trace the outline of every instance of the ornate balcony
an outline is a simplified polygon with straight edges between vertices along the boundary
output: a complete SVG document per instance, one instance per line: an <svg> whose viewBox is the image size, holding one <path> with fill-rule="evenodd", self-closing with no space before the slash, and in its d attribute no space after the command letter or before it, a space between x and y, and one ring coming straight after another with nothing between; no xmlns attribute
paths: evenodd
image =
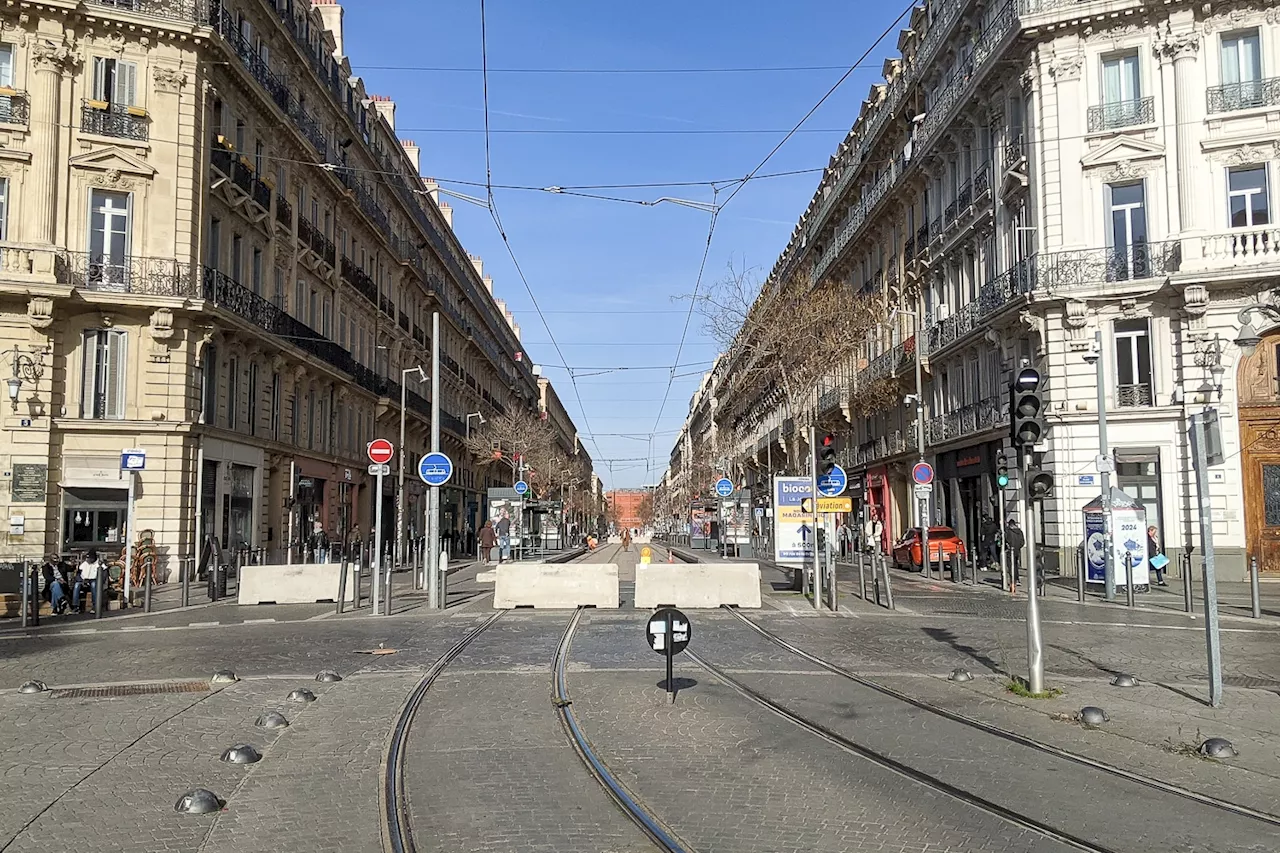
<svg viewBox="0 0 1280 853"><path fill-rule="evenodd" d="M27 93L0 87L0 124L4 124L26 126L29 122L30 101Z"/></svg>
<svg viewBox="0 0 1280 853"><path fill-rule="evenodd" d="M341 277L374 306L378 304L378 295L377 288L371 277L344 255L341 259Z"/></svg>
<svg viewBox="0 0 1280 853"><path fill-rule="evenodd" d="M86 133L145 142L149 137L149 120L144 112L135 107L117 105L87 99L82 103L81 130Z"/></svg>
<svg viewBox="0 0 1280 853"><path fill-rule="evenodd" d="M1160 277L1180 271L1182 257L1180 241L1138 243L1128 247L1112 247L1058 252L1038 255L1035 259L1035 278L1033 285L1036 289L1055 290L1085 287L1105 283L1112 283Z"/></svg>
<svg viewBox="0 0 1280 853"><path fill-rule="evenodd" d="M1121 384L1116 386L1116 407L1127 408L1150 407L1153 403L1153 395L1150 383L1140 383L1136 384Z"/></svg>
<svg viewBox="0 0 1280 853"><path fill-rule="evenodd" d="M287 229L293 228L292 213L292 204L282 195L277 195L276 200L276 220Z"/></svg>
<svg viewBox="0 0 1280 853"><path fill-rule="evenodd" d="M1025 137L1021 132L1011 138L1005 145L1003 154L1002 169L1006 173L1016 170L1020 165L1026 161L1026 150Z"/></svg>
<svg viewBox="0 0 1280 853"><path fill-rule="evenodd" d="M980 199L990 191L990 181L988 167L984 162L974 174L973 183L972 181L974 199Z"/></svg>
<svg viewBox="0 0 1280 853"><path fill-rule="evenodd" d="M993 395L977 402L968 404L945 414L938 415L926 421L926 440L929 445L943 444L993 429L1008 423L1008 399L1006 395Z"/></svg>
<svg viewBox="0 0 1280 853"><path fill-rule="evenodd" d="M208 0L83 0L86 4L170 19L194 22L207 19Z"/></svg>
<svg viewBox="0 0 1280 853"><path fill-rule="evenodd" d="M1230 112L1268 106L1280 106L1280 77L1215 86L1207 89L1207 111L1211 114Z"/></svg>
<svg viewBox="0 0 1280 853"><path fill-rule="evenodd" d="M179 298L192 298L198 293L198 273L191 264L165 258L127 257L117 262L89 252L67 252L59 274L60 283L85 290Z"/></svg>
<svg viewBox="0 0 1280 853"><path fill-rule="evenodd" d="M1116 102L1090 107L1088 111L1088 132L1092 133L1109 131L1154 123L1154 96L1149 96L1141 99Z"/></svg>
<svg viewBox="0 0 1280 853"><path fill-rule="evenodd" d="M1202 266L1219 268L1265 264L1280 264L1280 225L1267 225L1245 229L1233 229L1209 235L1199 239Z"/></svg>

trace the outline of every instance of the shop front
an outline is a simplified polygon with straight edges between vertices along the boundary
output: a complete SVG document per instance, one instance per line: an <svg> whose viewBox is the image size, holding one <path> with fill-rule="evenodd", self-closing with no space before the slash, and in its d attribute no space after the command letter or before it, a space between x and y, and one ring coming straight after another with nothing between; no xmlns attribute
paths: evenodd
<svg viewBox="0 0 1280 853"><path fill-rule="evenodd" d="M199 513L202 538L215 536L224 549L254 549L264 541L262 477L265 463L264 452L259 448L204 436L202 440L202 457L199 481Z"/></svg>
<svg viewBox="0 0 1280 853"><path fill-rule="evenodd" d="M880 547L881 551L887 553L892 536L891 498L889 483L889 474L887 466L867 470L865 477L865 494L864 521L868 519L878 520L882 527Z"/></svg>
<svg viewBox="0 0 1280 853"><path fill-rule="evenodd" d="M63 457L63 473L60 481L62 504L61 550L65 556L78 555L90 549L98 550L104 558L117 556L124 546L128 503L128 487L120 472L120 456L69 456Z"/></svg>
<svg viewBox="0 0 1280 853"><path fill-rule="evenodd" d="M941 523L951 527L972 548L978 546L983 515L996 515L992 502L996 459L1001 446L997 441L939 453L937 460L937 475L943 487L934 491L941 504Z"/></svg>

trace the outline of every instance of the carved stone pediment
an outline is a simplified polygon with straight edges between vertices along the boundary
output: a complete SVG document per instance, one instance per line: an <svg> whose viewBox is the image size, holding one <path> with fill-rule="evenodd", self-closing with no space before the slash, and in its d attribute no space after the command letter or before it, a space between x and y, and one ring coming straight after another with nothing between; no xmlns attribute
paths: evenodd
<svg viewBox="0 0 1280 853"><path fill-rule="evenodd" d="M1147 162L1163 157L1166 149L1160 144L1136 137L1123 136L1112 140L1081 158L1081 165L1085 170L1109 167L1113 169L1144 169L1153 164Z"/></svg>
<svg viewBox="0 0 1280 853"><path fill-rule="evenodd" d="M71 158L69 162L72 167L98 173L101 178L111 179L118 174L117 182L133 177L151 179L158 172L154 167L130 151L112 146L99 149Z"/></svg>

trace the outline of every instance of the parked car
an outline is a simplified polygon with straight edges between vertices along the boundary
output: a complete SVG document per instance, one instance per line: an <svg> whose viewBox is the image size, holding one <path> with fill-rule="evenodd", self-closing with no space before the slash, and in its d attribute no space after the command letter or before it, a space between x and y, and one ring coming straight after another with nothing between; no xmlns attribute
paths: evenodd
<svg viewBox="0 0 1280 853"><path fill-rule="evenodd" d="M929 528L929 555L931 562L936 564L940 555L945 564L953 555L958 555L962 560L967 558L965 545L952 528L943 526L937 526ZM892 554L895 565L919 571L922 567L921 560L922 546L920 532L920 528L910 528L893 547Z"/></svg>

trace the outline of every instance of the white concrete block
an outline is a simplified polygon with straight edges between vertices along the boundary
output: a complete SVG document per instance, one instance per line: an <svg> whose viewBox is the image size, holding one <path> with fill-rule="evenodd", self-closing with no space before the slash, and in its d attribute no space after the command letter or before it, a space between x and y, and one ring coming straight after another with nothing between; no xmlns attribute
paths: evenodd
<svg viewBox="0 0 1280 853"><path fill-rule="evenodd" d="M525 606L537 608L568 609L583 606L615 609L619 607L618 565L614 564L570 563L504 563L497 567L494 600L494 608L503 609Z"/></svg>
<svg viewBox="0 0 1280 853"><path fill-rule="evenodd" d="M475 581L478 583L496 583L497 573L497 569L478 572L475 577Z"/></svg>
<svg viewBox="0 0 1280 853"><path fill-rule="evenodd" d="M748 608L761 608L760 570L757 563L719 563L673 564L660 563L636 566L635 604L637 608L650 609L664 604L682 608L715 608L725 604Z"/></svg>
<svg viewBox="0 0 1280 853"><path fill-rule="evenodd" d="M241 605L266 603L291 604L337 601L342 563L271 565L249 565L240 567L239 591L237 603Z"/></svg>

